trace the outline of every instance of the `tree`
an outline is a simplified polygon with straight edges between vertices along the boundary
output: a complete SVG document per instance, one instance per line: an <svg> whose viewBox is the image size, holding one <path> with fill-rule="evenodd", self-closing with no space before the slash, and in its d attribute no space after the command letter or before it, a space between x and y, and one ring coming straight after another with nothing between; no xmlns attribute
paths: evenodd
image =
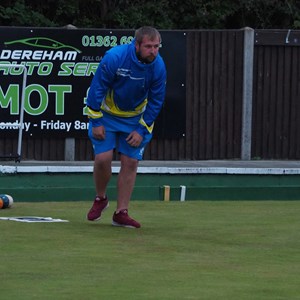
<svg viewBox="0 0 300 300"><path fill-rule="evenodd" d="M284 0L286 1L276 0L242 0L236 10L232 15L228 17L225 24L225 28L236 28L236 26L243 27L247 26L252 28L269 29L273 28L277 29L284 28L291 28L295 29L300 28L299 24L300 18L299 11L300 7L297 1L293 1Z"/></svg>
<svg viewBox="0 0 300 300"><path fill-rule="evenodd" d="M57 27L72 24L78 27L85 28L136 28L145 24L154 26L160 29L224 29L248 27L257 28L287 28L296 29L300 28L300 4L295 0L215 0L155 0L151 1L141 0L2 0L0 7L0 26L34 26Z"/></svg>
<svg viewBox="0 0 300 300"><path fill-rule="evenodd" d="M0 25L5 26L44 26L51 27L57 25L48 19L41 13L37 11L29 9L26 5L24 0L18 0L14 1L4 1L0 7Z"/></svg>

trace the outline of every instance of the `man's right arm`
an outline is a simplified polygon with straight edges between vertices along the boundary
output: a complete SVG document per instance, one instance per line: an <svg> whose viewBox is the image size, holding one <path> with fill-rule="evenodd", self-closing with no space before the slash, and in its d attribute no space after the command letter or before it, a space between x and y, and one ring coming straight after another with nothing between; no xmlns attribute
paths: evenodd
<svg viewBox="0 0 300 300"><path fill-rule="evenodd" d="M87 113L88 117L91 121L93 127L102 126L102 120L103 115L100 109L102 102L106 95L108 90L112 84L115 76L115 69L114 71L116 65L115 60L112 55L106 54L103 58L98 67L90 87L86 104L87 108Z"/></svg>

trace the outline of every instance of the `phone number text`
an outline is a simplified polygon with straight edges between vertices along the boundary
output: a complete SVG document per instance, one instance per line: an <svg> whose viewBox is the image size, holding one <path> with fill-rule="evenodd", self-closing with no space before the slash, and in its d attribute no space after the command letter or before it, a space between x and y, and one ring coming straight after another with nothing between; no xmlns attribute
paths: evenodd
<svg viewBox="0 0 300 300"><path fill-rule="evenodd" d="M107 36L98 35L94 35L88 36L90 35L84 35L82 38L82 45L85 47L114 47L118 45L127 44L131 43L134 37L132 36L123 36L119 38L118 37L113 35L111 36L107 35Z"/></svg>

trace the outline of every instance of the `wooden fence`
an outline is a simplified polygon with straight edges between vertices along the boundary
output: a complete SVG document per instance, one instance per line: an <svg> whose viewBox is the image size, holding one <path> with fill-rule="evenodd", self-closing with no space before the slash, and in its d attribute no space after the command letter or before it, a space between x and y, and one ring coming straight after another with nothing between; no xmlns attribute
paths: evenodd
<svg viewBox="0 0 300 300"><path fill-rule="evenodd" d="M182 137L175 139L153 139L146 150L144 156L145 160L196 160L219 159L242 159L242 153L245 116L243 107L245 84L251 87L251 109L249 138L250 154L250 159L300 159L300 153L300 46L300 32L263 30L254 31L253 52L253 60L245 64L245 29L239 30L199 30L187 31L186 84L186 131ZM90 141L86 138L72 140L71 144L74 148L73 156L67 154L71 143L62 138L49 138L45 137L40 139L24 138L22 146L22 160L64 160L68 159L82 161L94 159ZM17 146L17 140L8 137L0 139L0 153L13 153ZM253 83L244 81L245 74L253 72Z"/></svg>

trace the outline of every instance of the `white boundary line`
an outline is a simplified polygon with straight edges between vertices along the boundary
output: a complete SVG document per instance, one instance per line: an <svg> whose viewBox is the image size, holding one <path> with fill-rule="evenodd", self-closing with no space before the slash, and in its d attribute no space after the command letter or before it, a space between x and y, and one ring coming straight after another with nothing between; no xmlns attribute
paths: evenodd
<svg viewBox="0 0 300 300"><path fill-rule="evenodd" d="M257 168L225 167L165 167L138 167L138 173L143 174L236 174L245 175L249 174L258 175L300 175L300 168ZM22 166L18 165L14 166L10 166L0 165L0 174L12 174L35 173L93 173L93 166ZM112 166L112 173L119 173L120 167L118 166Z"/></svg>

